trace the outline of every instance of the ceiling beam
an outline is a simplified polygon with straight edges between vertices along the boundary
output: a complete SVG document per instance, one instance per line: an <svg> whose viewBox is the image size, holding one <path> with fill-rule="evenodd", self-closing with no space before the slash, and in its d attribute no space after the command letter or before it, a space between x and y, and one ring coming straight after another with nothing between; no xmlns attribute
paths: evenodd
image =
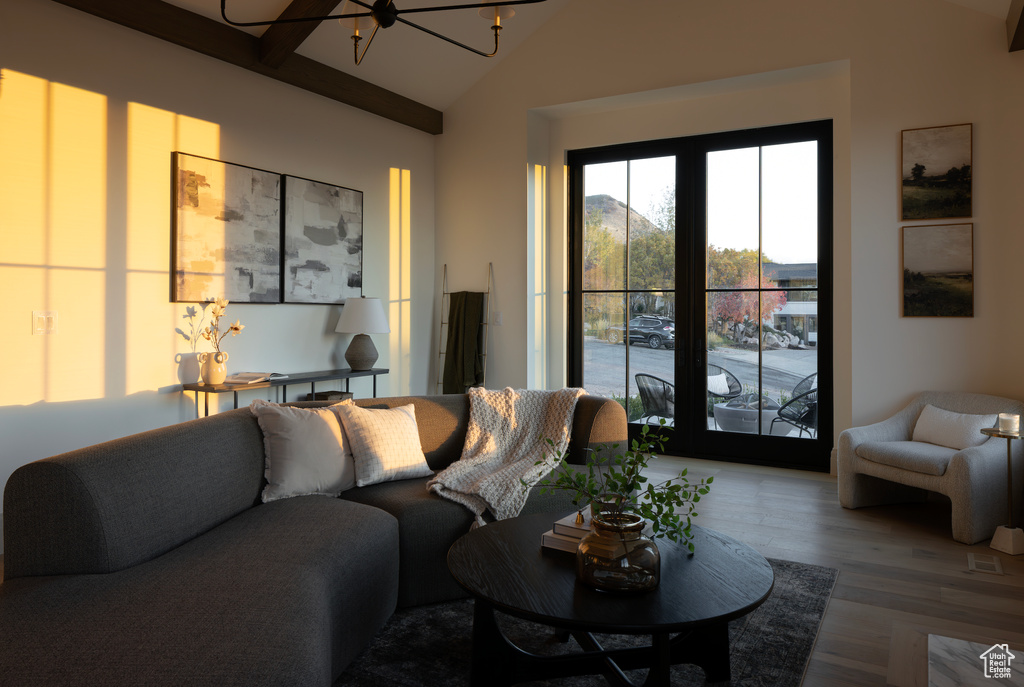
<svg viewBox="0 0 1024 687"><path fill-rule="evenodd" d="M280 67L286 58L298 48L322 22L316 21L305 21L270 25L260 39L260 59L266 65L273 68ZM328 15L339 5L339 0L293 0L277 19L287 19Z"/></svg>
<svg viewBox="0 0 1024 687"><path fill-rule="evenodd" d="M1007 19L1007 32L1009 48L1009 52L1024 50L1024 0L1012 0Z"/></svg>
<svg viewBox="0 0 1024 687"><path fill-rule="evenodd" d="M431 134L440 134L443 130L443 114L437 110L328 66L294 53L286 57L278 68L273 68L259 61L260 39L238 29L159 0L53 0L62 4L260 74Z"/></svg>

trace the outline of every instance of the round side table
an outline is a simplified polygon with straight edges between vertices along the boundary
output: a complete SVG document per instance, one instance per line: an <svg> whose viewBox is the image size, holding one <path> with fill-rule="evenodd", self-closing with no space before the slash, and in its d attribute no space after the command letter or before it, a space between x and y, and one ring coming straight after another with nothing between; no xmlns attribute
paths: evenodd
<svg viewBox="0 0 1024 687"><path fill-rule="evenodd" d="M1024 530L1014 526L1013 493L1012 441L1016 439L1024 439L1024 435L1019 432L1003 431L997 428L983 428L980 432L991 437L1005 438L1007 442L1007 483L1008 525L997 527L990 544L990 548L1012 555L1024 554Z"/></svg>

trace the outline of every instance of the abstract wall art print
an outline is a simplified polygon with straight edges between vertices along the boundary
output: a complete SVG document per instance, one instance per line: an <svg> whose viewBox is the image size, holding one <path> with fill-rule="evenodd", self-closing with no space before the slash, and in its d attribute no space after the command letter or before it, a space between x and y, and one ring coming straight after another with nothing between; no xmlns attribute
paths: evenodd
<svg viewBox="0 0 1024 687"><path fill-rule="evenodd" d="M282 180L279 174L235 164L177 152L174 156L172 280L172 301L177 302L201 302L217 297L240 303L277 303L281 301L281 194Z"/></svg>
<svg viewBox="0 0 1024 687"><path fill-rule="evenodd" d="M347 298L362 296L363 192L293 176L285 175L284 180L284 303L342 304Z"/></svg>
<svg viewBox="0 0 1024 687"><path fill-rule="evenodd" d="M903 226L903 316L908 317L973 317L973 223L962 224Z"/></svg>
<svg viewBox="0 0 1024 687"><path fill-rule="evenodd" d="M949 218L964 218L972 216L972 124L955 125L906 130L902 131L901 186L901 220L915 220Z"/></svg>

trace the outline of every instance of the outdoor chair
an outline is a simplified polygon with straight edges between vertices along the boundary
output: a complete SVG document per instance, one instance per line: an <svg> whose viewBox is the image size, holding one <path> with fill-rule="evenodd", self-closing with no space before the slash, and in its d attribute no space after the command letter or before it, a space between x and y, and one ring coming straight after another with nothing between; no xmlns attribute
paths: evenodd
<svg viewBox="0 0 1024 687"><path fill-rule="evenodd" d="M728 401L742 394L742 385L736 376L723 367L707 362L707 394L713 404ZM714 425L718 428L717 418Z"/></svg>
<svg viewBox="0 0 1024 687"><path fill-rule="evenodd" d="M639 373L635 375L645 418L664 418L670 421L674 419L675 394L674 386L671 382L649 374Z"/></svg>
<svg viewBox="0 0 1024 687"><path fill-rule="evenodd" d="M816 437L817 425L817 389L815 388L791 398L788 402L782 405L777 412L777 417L773 418L769 430L769 435L773 434L774 427L776 422L788 423L799 430L799 437L806 431L812 439Z"/></svg>
<svg viewBox="0 0 1024 687"><path fill-rule="evenodd" d="M817 373L815 372L800 380L794 387L789 401L783 404L777 413L777 417L773 419L768 434L772 434L776 422L787 423L798 429L801 437L806 430L811 438L815 438L817 429L817 392L816 381Z"/></svg>

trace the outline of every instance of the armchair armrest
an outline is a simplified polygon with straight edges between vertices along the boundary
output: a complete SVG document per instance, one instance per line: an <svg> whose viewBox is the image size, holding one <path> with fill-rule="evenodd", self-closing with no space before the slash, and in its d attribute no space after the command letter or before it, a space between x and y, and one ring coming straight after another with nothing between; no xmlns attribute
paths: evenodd
<svg viewBox="0 0 1024 687"><path fill-rule="evenodd" d="M919 414L919 404L912 403L891 417L879 422L868 425L846 429L839 436L839 451L844 452L853 452L860 444L870 441L906 441L912 439L914 424Z"/></svg>

